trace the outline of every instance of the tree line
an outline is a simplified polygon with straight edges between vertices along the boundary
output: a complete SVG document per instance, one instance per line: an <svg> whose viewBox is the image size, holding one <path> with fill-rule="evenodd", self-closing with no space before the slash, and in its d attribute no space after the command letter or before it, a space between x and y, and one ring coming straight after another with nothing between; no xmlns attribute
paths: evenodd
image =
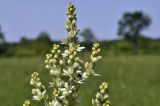
<svg viewBox="0 0 160 106"><path fill-rule="evenodd" d="M84 45L87 47L87 51L91 49L92 43L97 41L101 43L101 47L102 47L104 51L108 51L108 53L113 54L139 54L137 53L146 54L151 54L149 53L159 54L160 52L160 39L153 39L145 36L140 33L145 29L150 26L151 22L151 18L147 15L140 11L136 11L131 13L129 12L124 13L118 23L118 28L117 32L121 39L108 41L107 40L101 41L98 40L94 34L94 33L90 28L86 28L78 34L82 37L83 40L82 45ZM50 50L49 49L53 43L59 43L59 41L52 41L49 34L46 32L41 32L36 39L31 39L24 37L21 38L20 42L16 43L12 43L6 42L4 34L1 27L0 28L0 56L26 56L41 55L46 53L44 51Z"/></svg>

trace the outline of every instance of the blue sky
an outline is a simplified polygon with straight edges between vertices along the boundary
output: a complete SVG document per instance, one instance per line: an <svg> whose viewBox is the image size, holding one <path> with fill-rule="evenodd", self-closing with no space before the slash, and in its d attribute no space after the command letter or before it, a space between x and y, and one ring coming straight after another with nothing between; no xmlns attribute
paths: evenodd
<svg viewBox="0 0 160 106"><path fill-rule="evenodd" d="M19 39L23 36L25 36L29 38L33 38L37 37L38 34L43 31L47 31L51 36L52 39L61 40L65 39L67 35L66 34L65 28L66 14L66 9L69 2L69 1L73 1L76 4L77 8L77 12L78 22L77 26L82 30L85 28L91 28L94 32L97 38L102 39L114 39L118 37L117 34L117 30L118 26L117 23L120 18L121 18L123 13L125 12L142 11L149 15L152 19L152 23L151 25L147 30L143 31L143 34L150 36L154 38L160 38L160 0L0 0L0 24L2 27L3 32L5 32L5 36L8 42L9 41L19 41Z"/></svg>

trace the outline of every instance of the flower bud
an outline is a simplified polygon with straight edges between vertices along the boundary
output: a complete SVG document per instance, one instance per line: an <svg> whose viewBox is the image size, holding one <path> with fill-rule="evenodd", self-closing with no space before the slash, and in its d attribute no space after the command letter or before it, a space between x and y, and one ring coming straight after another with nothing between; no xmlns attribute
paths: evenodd
<svg viewBox="0 0 160 106"><path fill-rule="evenodd" d="M70 59L67 61L70 66L72 63L72 61Z"/></svg>
<svg viewBox="0 0 160 106"><path fill-rule="evenodd" d="M101 95L99 94L101 93L97 93L96 96L97 99L99 99Z"/></svg>
<svg viewBox="0 0 160 106"><path fill-rule="evenodd" d="M97 54L96 53L94 50L92 53L93 56Z"/></svg>
<svg viewBox="0 0 160 106"><path fill-rule="evenodd" d="M64 61L63 63L63 60L60 60L59 63L61 65L63 65Z"/></svg>
<svg viewBox="0 0 160 106"><path fill-rule="evenodd" d="M51 67L48 65L45 66L47 70L48 69Z"/></svg>
<svg viewBox="0 0 160 106"><path fill-rule="evenodd" d="M76 24L76 20L74 20L76 19L72 20L72 25L75 26Z"/></svg>
<svg viewBox="0 0 160 106"><path fill-rule="evenodd" d="M71 19L73 17L70 15L68 15L68 18Z"/></svg>
<svg viewBox="0 0 160 106"><path fill-rule="evenodd" d="M69 32L71 30L69 25L66 25L66 28Z"/></svg>
<svg viewBox="0 0 160 106"><path fill-rule="evenodd" d="M106 93L105 92L105 89L101 89L100 92L102 94Z"/></svg>
<svg viewBox="0 0 160 106"><path fill-rule="evenodd" d="M70 55L69 58L70 59L72 60L74 57L73 55Z"/></svg>
<svg viewBox="0 0 160 106"><path fill-rule="evenodd" d="M58 55L55 55L54 58L57 59L58 57Z"/></svg>
<svg viewBox="0 0 160 106"><path fill-rule="evenodd" d="M74 50L73 55L76 56L77 54L76 50L75 52Z"/></svg>

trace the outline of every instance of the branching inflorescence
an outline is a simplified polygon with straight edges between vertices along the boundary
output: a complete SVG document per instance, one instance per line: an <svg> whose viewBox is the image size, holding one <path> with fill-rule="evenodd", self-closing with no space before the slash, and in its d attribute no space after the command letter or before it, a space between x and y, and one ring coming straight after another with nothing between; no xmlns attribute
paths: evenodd
<svg viewBox="0 0 160 106"><path fill-rule="evenodd" d="M86 62L86 61L81 60L79 56L77 55L86 47L81 47L78 41L78 37L77 37L79 30L76 25L77 18L76 17L76 8L74 4L73 3L69 3L67 13L67 17L66 28L68 36L68 37L62 44L58 45L59 44L54 44L52 49L49 54L46 54L45 64L46 68L49 72L52 79L53 80L49 82L49 90L46 89L45 85L43 85L37 72L34 72L31 76L30 85L33 86L32 92L33 98L33 100L43 103L44 103L44 106L72 106L76 104L79 94L79 89L81 85L82 84L91 76L99 76L99 75L95 73L94 69L95 65L96 62L102 58L99 54L100 50L99 45L98 43L93 44L92 51L90 58L90 60ZM100 87L100 93L96 93L96 99L93 99L92 102L93 106L110 106L110 103L108 99L108 85L107 83L103 83ZM23 105L24 106L31 106L31 102L27 99ZM52 93L49 92L51 91ZM53 95L48 95L51 94Z"/></svg>

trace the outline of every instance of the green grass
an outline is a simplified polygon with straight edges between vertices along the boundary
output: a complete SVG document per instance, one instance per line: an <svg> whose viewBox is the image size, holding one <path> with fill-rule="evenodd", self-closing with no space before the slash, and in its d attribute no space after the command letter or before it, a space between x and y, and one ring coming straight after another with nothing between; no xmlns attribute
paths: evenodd
<svg viewBox="0 0 160 106"><path fill-rule="evenodd" d="M80 99L81 103L77 106L91 106L91 98L94 97L96 90L101 82L105 81L109 82L110 96L111 103L115 106L159 106L160 104L160 56L149 56L104 56L103 60L99 62L96 68L97 72L102 75L99 77L95 77L88 80L81 88L81 95ZM0 61L0 106L21 106L26 98L29 97L31 88L29 85L30 75L32 72L37 71L44 77L42 77L47 83L46 78L48 74L44 68L43 59L38 57L30 58L1 58Z"/></svg>

